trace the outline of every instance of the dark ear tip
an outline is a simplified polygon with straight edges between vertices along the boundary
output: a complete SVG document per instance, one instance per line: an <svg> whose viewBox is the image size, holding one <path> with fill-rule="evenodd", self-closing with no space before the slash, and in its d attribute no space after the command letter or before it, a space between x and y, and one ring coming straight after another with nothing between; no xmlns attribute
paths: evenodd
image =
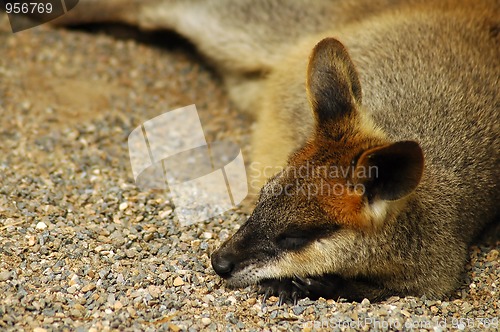
<svg viewBox="0 0 500 332"><path fill-rule="evenodd" d="M347 51L345 47L341 42L334 38L330 37L323 39L317 43L313 49L310 59L312 65L323 61L327 62L331 62L331 59L338 57L340 55L344 57L348 56Z"/></svg>
<svg viewBox="0 0 500 332"><path fill-rule="evenodd" d="M310 56L307 70L306 85L309 100L319 124L325 123L333 119L337 120L341 117L352 113L356 108L356 104L361 105L361 87L355 67L345 47L341 42L334 38L324 38L316 44Z"/></svg>
<svg viewBox="0 0 500 332"><path fill-rule="evenodd" d="M313 53L327 50L331 50L339 48L345 50L344 46L341 42L336 39L332 37L327 37L318 42L314 48L314 52Z"/></svg>

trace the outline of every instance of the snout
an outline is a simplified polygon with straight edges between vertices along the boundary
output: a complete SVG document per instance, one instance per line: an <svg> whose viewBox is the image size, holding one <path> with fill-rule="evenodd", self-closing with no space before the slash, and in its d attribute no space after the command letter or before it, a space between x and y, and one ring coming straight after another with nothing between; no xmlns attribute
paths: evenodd
<svg viewBox="0 0 500 332"><path fill-rule="evenodd" d="M233 236L228 239L215 251L211 254L211 263L214 270L219 276L225 279L230 279L241 264L240 264L244 257L245 250L241 250L244 248L248 249L249 245L244 240L248 222L248 219Z"/></svg>
<svg viewBox="0 0 500 332"><path fill-rule="evenodd" d="M211 259L213 268L216 273L224 279L228 279L232 274L236 265L237 260L234 254L223 245L223 246L213 253Z"/></svg>
<svg viewBox="0 0 500 332"><path fill-rule="evenodd" d="M234 258L232 254L225 252L224 248L220 248L220 249L214 252L211 257L211 263L214 270L219 276L226 279L230 277L233 271L235 266L235 262Z"/></svg>
<svg viewBox="0 0 500 332"><path fill-rule="evenodd" d="M268 240L263 231L256 226L252 215L240 228L233 236L228 239L215 251L211 254L211 263L214 270L218 275L233 285L238 284L238 280L247 279L249 277L245 271L251 266L257 265L256 263L268 261L266 254L270 252L269 247Z"/></svg>

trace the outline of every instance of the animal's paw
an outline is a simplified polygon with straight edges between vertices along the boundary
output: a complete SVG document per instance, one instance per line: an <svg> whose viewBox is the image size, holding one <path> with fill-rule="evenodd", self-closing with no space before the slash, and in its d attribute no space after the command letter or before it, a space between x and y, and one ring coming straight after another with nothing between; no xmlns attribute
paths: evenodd
<svg viewBox="0 0 500 332"><path fill-rule="evenodd" d="M274 295L279 297L278 306L291 300L295 304L300 299L307 297L312 300L316 300L320 297L327 299L333 299L337 301L343 299L361 302L365 297L372 301L379 301L395 295L398 296L405 296L408 294L398 292L387 288L367 278L347 279L335 274L328 274L322 276L306 277L294 276L293 278L279 279L271 279L265 280L260 283L260 293L264 293L263 305L269 296Z"/></svg>
<svg viewBox="0 0 500 332"><path fill-rule="evenodd" d="M264 306L267 300L271 296L279 296L278 305L280 306L284 303L291 301L295 304L297 303L299 299L308 296L293 284L294 279L286 279L269 279L262 281L259 285L259 293L263 294L262 305Z"/></svg>
<svg viewBox="0 0 500 332"><path fill-rule="evenodd" d="M336 287L335 279L331 279L296 276L292 278L280 279L266 279L259 284L260 288L258 293L264 294L262 302L263 306L270 295L279 296L278 305L280 306L284 303L292 301L294 305L301 299L307 297L314 300L322 296L325 297Z"/></svg>

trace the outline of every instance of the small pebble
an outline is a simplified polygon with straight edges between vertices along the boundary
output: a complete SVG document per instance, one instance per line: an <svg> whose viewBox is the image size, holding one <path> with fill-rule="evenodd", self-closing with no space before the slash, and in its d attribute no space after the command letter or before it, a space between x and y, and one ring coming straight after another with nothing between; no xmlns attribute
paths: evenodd
<svg viewBox="0 0 500 332"><path fill-rule="evenodd" d="M169 323L168 326L169 329L174 332L177 332L181 330L181 327L171 323Z"/></svg>
<svg viewBox="0 0 500 332"><path fill-rule="evenodd" d="M76 292L78 288L77 285L72 285L74 286L71 286L67 288L67 292L70 294L72 294Z"/></svg>
<svg viewBox="0 0 500 332"><path fill-rule="evenodd" d="M0 282L2 281L6 281L11 279L12 275L13 274L9 271L3 271L1 272L0 273Z"/></svg>
<svg viewBox="0 0 500 332"><path fill-rule="evenodd" d="M294 306L292 310L295 315L299 315L303 313L305 309L305 308L301 306Z"/></svg>
<svg viewBox="0 0 500 332"><path fill-rule="evenodd" d="M486 259L486 260L490 262L498 260L499 254L499 250L493 249L487 254Z"/></svg>
<svg viewBox="0 0 500 332"><path fill-rule="evenodd" d="M47 225L42 221L38 222L36 225L36 229L41 230L45 230L47 227Z"/></svg>
<svg viewBox="0 0 500 332"><path fill-rule="evenodd" d="M116 281L117 283L122 284L125 282L123 275L124 274L119 273L117 276Z"/></svg>
<svg viewBox="0 0 500 332"><path fill-rule="evenodd" d="M176 277L173 282L173 285L176 286L180 286L184 285L184 282L182 278L180 277Z"/></svg>
<svg viewBox="0 0 500 332"><path fill-rule="evenodd" d="M202 234L202 238L205 239L211 239L213 235L211 232L205 232Z"/></svg>
<svg viewBox="0 0 500 332"><path fill-rule="evenodd" d="M90 283L86 285L81 288L81 291L85 293L86 292L91 291L95 289L96 289L96 285L94 283Z"/></svg>
<svg viewBox="0 0 500 332"><path fill-rule="evenodd" d="M160 212L159 216L160 220L166 219L173 211L172 209L168 209L168 210Z"/></svg>
<svg viewBox="0 0 500 332"><path fill-rule="evenodd" d="M35 245L37 243L36 241L36 237L34 236L30 236L28 240L28 244L30 247Z"/></svg>
<svg viewBox="0 0 500 332"><path fill-rule="evenodd" d="M48 331L44 328L40 327L35 327L34 329L33 327L33 332L46 332Z"/></svg>
<svg viewBox="0 0 500 332"><path fill-rule="evenodd" d="M123 308L123 304L120 301L116 301L113 306L116 311L119 310Z"/></svg>

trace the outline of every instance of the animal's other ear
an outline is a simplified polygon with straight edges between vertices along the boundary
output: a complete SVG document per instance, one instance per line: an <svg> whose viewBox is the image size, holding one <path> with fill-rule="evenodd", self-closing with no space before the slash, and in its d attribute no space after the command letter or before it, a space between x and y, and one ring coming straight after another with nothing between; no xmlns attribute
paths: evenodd
<svg viewBox="0 0 500 332"><path fill-rule="evenodd" d="M370 200L377 198L390 201L397 200L411 193L416 188L420 181L422 176L424 165L424 158L422 150L418 143L413 141L401 141L398 142L370 149L364 152L358 159L354 174L354 181L364 185L365 193Z"/></svg>
<svg viewBox="0 0 500 332"><path fill-rule="evenodd" d="M350 57L345 47L337 40L333 38L325 38L318 43L314 48L310 57L307 73L306 83L306 87L310 104L315 115L318 124L322 124L330 120L334 120L353 112L356 104L360 105L362 96L361 87L357 73Z"/></svg>

